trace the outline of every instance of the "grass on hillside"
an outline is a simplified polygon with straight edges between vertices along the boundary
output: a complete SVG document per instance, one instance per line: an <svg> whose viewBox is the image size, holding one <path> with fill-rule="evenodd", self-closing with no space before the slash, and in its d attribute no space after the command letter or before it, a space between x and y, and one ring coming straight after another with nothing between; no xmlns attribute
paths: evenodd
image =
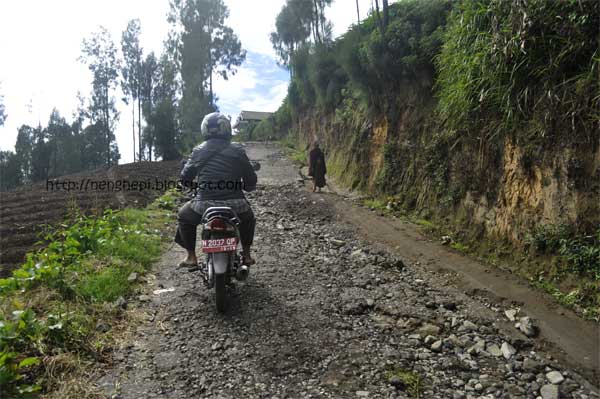
<svg viewBox="0 0 600 399"><path fill-rule="evenodd" d="M165 227L173 224L177 193L168 192L145 209L108 210L95 218L76 213L58 229L48 232L44 238L47 247L27 255L27 261L8 278L0 279L0 390L9 397L29 397L38 396L68 398L89 398L102 396L84 379L85 367L105 358L121 326L126 324L126 315L119 303L135 292L141 279L161 253L166 236Z"/></svg>
<svg viewBox="0 0 600 399"><path fill-rule="evenodd" d="M282 147L284 152L287 157L300 166L303 167L308 165L307 160L307 156L308 156L306 152L299 149L290 141L282 141L283 146Z"/></svg>

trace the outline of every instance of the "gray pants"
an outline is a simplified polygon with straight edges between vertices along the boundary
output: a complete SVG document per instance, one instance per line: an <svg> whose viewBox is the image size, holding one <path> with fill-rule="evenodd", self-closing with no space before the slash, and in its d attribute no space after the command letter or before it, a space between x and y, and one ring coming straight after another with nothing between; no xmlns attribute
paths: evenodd
<svg viewBox="0 0 600 399"><path fill-rule="evenodd" d="M184 248L189 251L195 251L197 232L197 226L201 223L202 215L193 210L191 205L191 201L189 201L181 207L178 213L178 222L177 231L175 237L175 242ZM255 230L256 220L251 207L250 210L245 212L236 214L240 220L239 230L240 234L240 239L243 247L248 247L252 245Z"/></svg>

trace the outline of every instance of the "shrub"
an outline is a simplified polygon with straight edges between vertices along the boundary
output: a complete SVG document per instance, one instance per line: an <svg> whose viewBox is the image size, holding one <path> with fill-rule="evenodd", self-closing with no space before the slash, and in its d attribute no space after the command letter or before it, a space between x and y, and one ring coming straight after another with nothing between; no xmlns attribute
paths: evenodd
<svg viewBox="0 0 600 399"><path fill-rule="evenodd" d="M45 235L46 247L27 256L27 261L8 278L0 279L0 390L8 395L23 396L42 390L42 380L45 358L60 353L69 352L77 356L92 354L97 349L91 342L97 315L108 312L95 304L110 302L131 292L134 284L127 279L132 271L142 273L160 254L161 233L155 227L164 225L166 212L158 210L162 203L173 203L173 193L166 193L151 210L126 209L118 212L108 210L98 217L89 217L76 214L70 224L64 224Z"/></svg>
<svg viewBox="0 0 600 399"><path fill-rule="evenodd" d="M570 271L583 275L588 275L596 280L600 280L600 227L596 230L594 234L583 234L575 232L569 225L541 225L536 228L526 236L525 241L526 245L537 253L561 256L566 262Z"/></svg>
<svg viewBox="0 0 600 399"><path fill-rule="evenodd" d="M590 141L593 137L594 125L600 119L597 110L600 105L598 74L598 27L600 23L600 2L569 0L562 1L538 0L514 3L502 0L462 1L452 12L441 53L437 58L439 107L440 116L450 129L473 134L480 134L478 129L483 129L489 141L519 128L518 141L545 141L549 135L562 133L561 138Z"/></svg>

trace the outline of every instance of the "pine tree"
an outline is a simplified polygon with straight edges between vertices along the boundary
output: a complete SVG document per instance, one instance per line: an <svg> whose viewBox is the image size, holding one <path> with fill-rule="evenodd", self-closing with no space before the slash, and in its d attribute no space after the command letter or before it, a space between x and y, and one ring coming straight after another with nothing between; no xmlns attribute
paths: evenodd
<svg viewBox="0 0 600 399"><path fill-rule="evenodd" d="M114 126L118 118L118 113L115 107L115 100L113 94L116 87L119 67L116 48L109 33L105 28L101 27L99 31L93 34L91 38L83 41L81 61L87 63L89 69L93 74L93 82L92 97L89 109L89 116L95 128L90 131L104 136L102 146L107 167L118 162L119 155L114 133Z"/></svg>

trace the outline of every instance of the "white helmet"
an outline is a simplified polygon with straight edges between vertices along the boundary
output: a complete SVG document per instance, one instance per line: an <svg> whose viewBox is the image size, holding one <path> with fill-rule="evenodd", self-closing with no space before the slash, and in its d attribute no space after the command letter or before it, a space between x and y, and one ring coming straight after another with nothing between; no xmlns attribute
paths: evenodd
<svg viewBox="0 0 600 399"><path fill-rule="evenodd" d="M232 134L231 124L228 118L224 115L218 112L212 112L214 113L207 114L204 118L201 125L201 132L205 139L215 138L230 139Z"/></svg>

